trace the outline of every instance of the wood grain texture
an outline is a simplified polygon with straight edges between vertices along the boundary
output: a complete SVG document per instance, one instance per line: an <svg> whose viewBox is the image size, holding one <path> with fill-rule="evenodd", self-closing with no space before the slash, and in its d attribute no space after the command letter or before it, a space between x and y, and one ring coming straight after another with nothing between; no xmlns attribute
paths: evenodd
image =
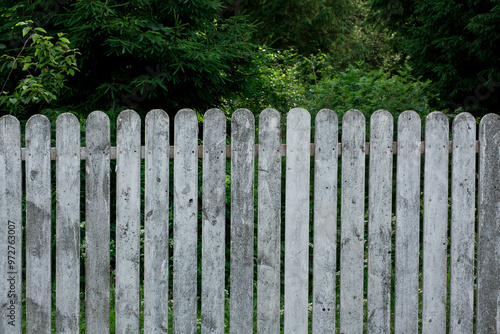
<svg viewBox="0 0 500 334"><path fill-rule="evenodd" d="M22 257L23 240L22 235L22 185L21 152L21 137L20 122L13 116L7 115L0 118L0 253L3 257L0 266L0 309L0 333L22 334L22 322L22 270L23 266Z"/></svg>
<svg viewBox="0 0 500 334"><path fill-rule="evenodd" d="M85 253L86 257L85 264L85 307L86 333L90 334L99 333L108 333L110 329L110 208L110 124L109 117L101 111L94 111L88 116L86 124L86 147L88 155L86 161L86 209L86 246Z"/></svg>
<svg viewBox="0 0 500 334"><path fill-rule="evenodd" d="M477 262L477 291L476 330L477 334L496 333L500 332L500 211L500 116L496 114L488 114L481 120L479 134L480 147L479 158L478 211Z"/></svg>
<svg viewBox="0 0 500 334"><path fill-rule="evenodd" d="M147 114L145 122L145 147L146 151L145 162L145 201L144 205L145 229L144 258L144 334L162 334L168 332L168 298L169 256L168 246L169 234L169 174L170 170L169 157L169 116L162 110L153 110Z"/></svg>
<svg viewBox="0 0 500 334"><path fill-rule="evenodd" d="M64 113L57 118L56 127L56 146L57 150L56 163L56 333L61 334L80 333L80 194L80 123L74 114Z"/></svg>
<svg viewBox="0 0 500 334"><path fill-rule="evenodd" d="M44 115L35 115L30 118L26 125L26 148L27 152L26 163L26 310L27 334L35 334L51 333L51 196L50 122Z"/></svg>
<svg viewBox="0 0 500 334"><path fill-rule="evenodd" d="M174 237L173 290L173 325L174 333L196 333L197 305L197 236L198 224L197 220L198 208L198 160L197 156L198 138L198 121L193 109L182 109L176 114L174 122L174 143L175 147L174 168Z"/></svg>
<svg viewBox="0 0 500 334"><path fill-rule="evenodd" d="M365 179L365 139L366 127L364 115L358 110L350 110L343 115L342 141L341 222L340 269L340 333L362 333L363 329L363 280L364 250L364 201Z"/></svg>
<svg viewBox="0 0 500 334"><path fill-rule="evenodd" d="M225 281L225 230L226 166L225 152L226 138L226 116L220 109L209 109L204 116L203 146L204 150L203 155L202 235L202 333L224 333Z"/></svg>
<svg viewBox="0 0 500 334"><path fill-rule="evenodd" d="M440 112L432 112L426 119L424 181L424 214L423 257L423 297L422 320L422 332L427 333L446 333L447 268L448 191L448 166L449 162L448 147L449 135L448 131L449 127L447 116Z"/></svg>
<svg viewBox="0 0 500 334"><path fill-rule="evenodd" d="M309 143L311 135L311 120L310 115L305 109L295 108L288 113L287 120L287 133L286 184L285 203L286 207L285 224L285 307L284 316L285 322L284 333L308 333L308 287L309 265L309 198L310 176L310 160Z"/></svg>
<svg viewBox="0 0 500 334"><path fill-rule="evenodd" d="M140 174L141 164L140 158L141 138L141 120L138 114L132 110L125 110L119 114L117 121L117 127L116 206L116 279L115 292L116 296L115 305L115 330L116 334L135 333L139 332L139 297L140 251L140 184L141 178Z"/></svg>
<svg viewBox="0 0 500 334"><path fill-rule="evenodd" d="M315 121L315 147L314 170L314 207L313 216L314 220L313 255L313 300L312 329L313 333L335 333L336 295L336 271L337 249L337 194L338 160L338 117L332 110L324 109L317 114Z"/></svg>
<svg viewBox="0 0 500 334"><path fill-rule="evenodd" d="M368 209L369 213L368 232L368 284L367 317L367 332L372 333L390 333L391 299L391 244L392 222L392 180L393 154L392 150L393 130L393 117L387 110L379 110L372 114L370 125L370 147L369 170L369 190Z"/></svg>
<svg viewBox="0 0 500 334"><path fill-rule="evenodd" d="M421 121L419 115L413 111L405 111L398 117L398 132L396 188L396 220L395 297L395 333L418 333L418 299L419 277L419 253L420 197Z"/></svg>
<svg viewBox="0 0 500 334"><path fill-rule="evenodd" d="M450 286L449 324L451 333L473 333L474 261L474 251L475 237L474 233L475 221L475 177L476 155L475 151L476 125L474 117L468 113L462 113L455 118L453 125L453 142L451 188L451 223Z"/></svg>
<svg viewBox="0 0 500 334"><path fill-rule="evenodd" d="M257 333L280 334L280 266L281 244L281 143L280 114L274 109L265 109L259 116L259 147L258 170L258 225L257 288Z"/></svg>
<svg viewBox="0 0 500 334"><path fill-rule="evenodd" d="M254 173L255 123L253 114L248 109L239 109L232 115L231 126L231 246L230 299L230 332L234 334L253 332L253 275L254 253Z"/></svg>

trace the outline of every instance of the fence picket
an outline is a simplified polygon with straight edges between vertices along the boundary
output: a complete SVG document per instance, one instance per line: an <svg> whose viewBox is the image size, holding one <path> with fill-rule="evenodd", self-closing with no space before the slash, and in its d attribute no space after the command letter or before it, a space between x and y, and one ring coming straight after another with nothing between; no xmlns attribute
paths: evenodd
<svg viewBox="0 0 500 334"><path fill-rule="evenodd" d="M135 111L125 110L117 117L117 157L116 174L117 182L116 197L116 276L115 291L116 295L115 310L115 333L139 333L139 305L140 239L140 181L141 119Z"/></svg>
<svg viewBox="0 0 500 334"><path fill-rule="evenodd" d="M253 114L248 109L239 109L232 115L231 126L231 235L230 304L230 332L235 334L242 333L249 333L253 331L253 283L254 239L254 173L255 123Z"/></svg>
<svg viewBox="0 0 500 334"><path fill-rule="evenodd" d="M475 155L476 125L474 117L467 113L462 113L456 117L453 123L453 143L451 189L452 208L451 213L451 240L450 307L449 325L451 333L473 333L473 300L474 278L474 229L475 221Z"/></svg>
<svg viewBox="0 0 500 334"><path fill-rule="evenodd" d="M310 154L311 120L310 115L305 109L295 108L288 113L287 120L287 144L285 206L286 204L285 227L285 311L284 315L285 321L284 333L308 333L308 301L309 251L309 220Z"/></svg>
<svg viewBox="0 0 500 334"><path fill-rule="evenodd" d="M169 174L170 170L169 157L169 116L162 110L153 110L147 114L145 122L146 129L145 134L145 207L144 215L145 219L144 266L144 334L158 334L167 332L168 325L168 284L169 254L168 250L169 232Z"/></svg>
<svg viewBox="0 0 500 334"><path fill-rule="evenodd" d="M26 252L26 306L27 334L51 333L51 211L51 195L50 122L44 115L35 115L30 118L26 125Z"/></svg>
<svg viewBox="0 0 500 334"><path fill-rule="evenodd" d="M7 115L0 118L0 241L0 254L4 258L0 267L0 303L1 307L0 314L0 333L22 334L22 222L22 180L21 157L21 133L19 121L12 116Z"/></svg>
<svg viewBox="0 0 500 334"><path fill-rule="evenodd" d="M174 333L196 333L197 301L197 238L198 178L198 160L197 156L198 144L198 122L194 111L189 109L182 109L175 115L174 130L174 143L175 147L174 168L174 227L173 300L173 323Z"/></svg>
<svg viewBox="0 0 500 334"><path fill-rule="evenodd" d="M343 116L342 137L342 169L341 176L342 180L341 197L341 229L340 270L340 332L345 333L363 333L363 291L364 239L364 200L365 178L365 136L366 128L364 115L358 110L350 110Z"/></svg>
<svg viewBox="0 0 500 334"><path fill-rule="evenodd" d="M225 282L225 237L226 161L225 157L226 139L226 116L220 109L209 109L204 116L203 147L203 168L202 231L202 333L224 333Z"/></svg>
<svg viewBox="0 0 500 334"><path fill-rule="evenodd" d="M86 147L87 151L86 164L86 215L86 224L85 295L85 303L86 333L108 333L110 328L110 225L110 124L109 117L101 111L94 111L88 116L86 124Z"/></svg>
<svg viewBox="0 0 500 334"><path fill-rule="evenodd" d="M313 333L335 333L336 296L336 271L337 249L337 187L338 165L338 116L331 110L323 109L317 115L315 121L314 194L314 222L313 275Z"/></svg>
<svg viewBox="0 0 500 334"><path fill-rule="evenodd" d="M392 148L393 134L393 117L387 110L380 110L371 115L370 134L369 190L368 253L368 283L367 318L367 330L371 333L390 333L391 277L391 244L392 222L392 178L393 156Z"/></svg>
<svg viewBox="0 0 500 334"><path fill-rule="evenodd" d="M421 129L421 121L419 115L413 111L405 111L398 117L398 125L396 193L396 223L395 288L395 333L418 333L418 299L419 277L419 239L420 187Z"/></svg>
<svg viewBox="0 0 500 334"><path fill-rule="evenodd" d="M424 197L423 202L424 206L423 253L423 297L422 320L422 332L427 333L446 333L446 305L447 283L447 249L448 173L449 153L448 155L449 135L448 131L449 127L447 118L443 113L433 112L426 118L424 181Z"/></svg>
<svg viewBox="0 0 500 334"><path fill-rule="evenodd" d="M66 113L59 116L56 123L56 146L57 150L56 163L56 280L56 333L61 334L80 333L80 194L80 123L74 114Z"/></svg>
<svg viewBox="0 0 500 334"><path fill-rule="evenodd" d="M280 334L280 266L281 244L281 145L280 114L274 109L265 109L259 116L259 147L258 170L258 222L257 287L257 329L258 333Z"/></svg>
<svg viewBox="0 0 500 334"><path fill-rule="evenodd" d="M500 227L500 149L500 116L496 114L488 114L481 120L479 138L480 142L479 163L478 215L477 258L477 291L476 330L478 334L496 333L500 331Z"/></svg>

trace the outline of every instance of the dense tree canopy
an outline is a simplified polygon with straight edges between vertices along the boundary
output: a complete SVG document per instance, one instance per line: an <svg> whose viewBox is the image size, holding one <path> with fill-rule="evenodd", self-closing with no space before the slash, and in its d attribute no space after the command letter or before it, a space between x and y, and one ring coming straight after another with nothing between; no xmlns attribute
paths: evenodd
<svg viewBox="0 0 500 334"><path fill-rule="evenodd" d="M61 32L81 54L77 57L79 70L66 83L67 89L59 96L58 105L86 111L131 108L141 111L160 107L172 113L182 107L207 108L243 89L252 66L252 52L256 49L250 40L255 27L242 15L221 20L222 1L214 0L167 1L153 0L109 1L60 0L47 7L47 1L2 1L0 21L0 42L6 54L14 58L19 55L28 55L35 52L31 42L25 43L30 36L23 36L17 23L32 20L34 27L42 27L51 37ZM19 66L13 71L7 65L1 73L5 86L3 94L14 90L20 77L26 74ZM28 114L37 112L44 107L46 101L32 104Z"/></svg>
<svg viewBox="0 0 500 334"><path fill-rule="evenodd" d="M409 1L397 0L371 0L372 7L381 23L395 32L395 44L398 49L407 54L415 74L432 80L431 88L440 95L441 108L468 110L479 116L488 112L500 112L500 106L500 19L500 4L493 0L448 0L444 1L426 0Z"/></svg>

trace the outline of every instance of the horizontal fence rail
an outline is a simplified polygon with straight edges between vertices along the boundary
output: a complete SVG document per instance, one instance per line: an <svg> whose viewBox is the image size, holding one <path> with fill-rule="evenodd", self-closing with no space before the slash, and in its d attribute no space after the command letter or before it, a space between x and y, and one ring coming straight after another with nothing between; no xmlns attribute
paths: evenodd
<svg viewBox="0 0 500 334"><path fill-rule="evenodd" d="M117 148L111 145L110 150L110 160L116 160L117 154ZM79 155L81 160L87 160L87 149L81 146ZM231 156L231 145L225 145L224 150L225 157L230 158ZM57 156L57 148L54 147L50 149L50 158L55 161ZM286 156L287 148L286 150L287 144L281 144L279 150L281 156ZM198 145L197 150L197 158L203 158L203 145ZM174 146L168 146L169 158L173 159L175 154L175 150ZM146 159L146 147L141 145L140 154L141 159ZM316 154L315 143L310 143L310 156L314 156ZM366 142L364 151L366 155L370 155L370 142ZM21 147L21 158L24 162L26 159L26 149ZM392 142L392 154L397 154L397 142ZM421 154L425 154L425 140L420 142L421 148L420 150ZM259 144L255 144L254 153L257 158L259 155ZM338 150L337 148L338 155L342 155L342 143L338 143ZM449 153L452 153L453 145L453 141L449 141L448 148ZM474 146L477 154L479 151L479 141L476 141Z"/></svg>
<svg viewBox="0 0 500 334"><path fill-rule="evenodd" d="M478 125L468 112L456 116L451 126L445 114L435 111L422 120L415 111L405 111L396 119L384 109L373 113L367 130L365 117L359 110L346 111L341 122L333 110L322 110L313 118L305 109L295 108L287 114L283 144L281 115L271 108L260 113L258 125L251 111L239 108L232 116L230 127L222 110L210 109L204 116L202 142L200 146L198 117L191 109L180 110L172 121L163 110L153 110L145 117L144 146L141 146L142 118L130 109L119 114L116 124L116 147L111 146L110 118L100 110L89 114L85 128L86 147L80 147L80 125L74 114L61 114L56 122L55 147L51 147L51 123L41 114L28 119L23 148L20 122L12 116L0 117L0 333L126 333L322 333L499 333L500 324L500 115L487 114Z"/></svg>

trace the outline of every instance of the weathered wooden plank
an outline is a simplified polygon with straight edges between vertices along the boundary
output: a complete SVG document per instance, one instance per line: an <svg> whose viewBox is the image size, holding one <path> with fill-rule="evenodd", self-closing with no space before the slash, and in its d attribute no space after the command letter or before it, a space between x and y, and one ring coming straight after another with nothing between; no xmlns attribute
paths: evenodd
<svg viewBox="0 0 500 334"><path fill-rule="evenodd" d="M35 115L30 118L26 125L26 147L27 151L26 164L26 320L27 324L26 329L28 334L51 333L51 250L51 173L50 150L50 122L44 115Z"/></svg>
<svg viewBox="0 0 500 334"><path fill-rule="evenodd" d="M393 117L387 110L379 110L372 114L370 125L370 144L369 179L369 201L368 208L369 212L368 233L368 289L367 312L367 332L372 333L390 333L391 277L391 244L392 222L392 180L393 154L392 150L393 130Z"/></svg>
<svg viewBox="0 0 500 334"><path fill-rule="evenodd" d="M198 176L197 142L198 138L198 122L194 111L189 109L182 109L176 114L174 124L174 143L175 147L174 168L174 227L173 300L173 319L174 333L196 333L197 303L197 240Z"/></svg>
<svg viewBox="0 0 500 334"><path fill-rule="evenodd" d="M423 216L424 220L423 239L423 297L422 320L422 332L427 333L446 333L446 305L447 283L447 265L448 189L448 167L449 159L448 152L449 124L446 116L440 112L432 112L426 119L426 130L424 176L424 211Z"/></svg>
<svg viewBox="0 0 500 334"><path fill-rule="evenodd" d="M115 291L116 295L115 308L115 333L139 333L139 281L140 259L140 176L141 119L134 110L125 110L118 115L117 122L117 156L116 175L117 179L116 188L116 278Z"/></svg>
<svg viewBox="0 0 500 334"><path fill-rule="evenodd" d="M22 329L22 223L22 181L21 158L21 134L19 121L13 116L7 115L0 118L0 239L0 252L2 259L0 269L0 311L0 333L22 334Z"/></svg>
<svg viewBox="0 0 500 334"><path fill-rule="evenodd" d="M86 204L85 208L86 214L86 263L85 282L86 286L85 305L86 333L90 334L97 333L108 333L110 329L110 230L110 124L109 117L101 111L94 111L88 116L86 124L86 147L87 151L86 168Z"/></svg>
<svg viewBox="0 0 500 334"><path fill-rule="evenodd" d="M308 333L308 287L309 265L309 207L310 165L309 146L311 126L310 114L304 109L294 108L287 115L287 135L286 184L285 203L286 207L285 226L285 309L284 317L285 321L284 333Z"/></svg>
<svg viewBox="0 0 500 334"><path fill-rule="evenodd" d="M480 143L479 164L478 207L478 234L477 241L478 245L477 256L477 291L476 330L478 334L495 333L500 332L500 211L500 122L500 116L496 114L488 114L481 120L479 138Z"/></svg>
<svg viewBox="0 0 500 334"><path fill-rule="evenodd" d="M341 232L340 265L340 332L345 333L362 333L363 329L363 280L364 250L364 200L365 178L365 139L366 127L364 115L358 110L350 110L343 116L342 139L341 208Z"/></svg>
<svg viewBox="0 0 500 334"><path fill-rule="evenodd" d="M317 115L315 121L314 199L314 224L313 279L313 333L335 333L336 296L337 223L337 191L338 157L338 116L331 110L323 109Z"/></svg>
<svg viewBox="0 0 500 334"><path fill-rule="evenodd" d="M168 300L168 262L169 258L168 245L169 235L168 231L169 223L169 124L169 116L162 110L153 110L147 114L145 122L146 129L145 134L145 146L146 150L145 165L145 210L144 214L145 220L144 271L144 334L159 334L168 332L168 307L166 307Z"/></svg>
<svg viewBox="0 0 500 334"><path fill-rule="evenodd" d="M66 113L59 116L56 123L56 146L57 150L56 165L56 297L56 331L61 334L80 333L80 123L74 114Z"/></svg>
<svg viewBox="0 0 500 334"><path fill-rule="evenodd" d="M281 141L280 114L275 109L265 109L259 116L259 147L258 170L258 224L257 287L257 333L263 333L276 334L280 333L280 269L281 235Z"/></svg>
<svg viewBox="0 0 500 334"><path fill-rule="evenodd" d="M203 158L202 235L202 333L224 333L224 316L225 298L224 294L225 282L225 207L226 161L225 156L226 134L226 116L220 109L211 109L206 112L204 119L203 143L204 151Z"/></svg>
<svg viewBox="0 0 500 334"><path fill-rule="evenodd" d="M474 117L468 113L462 113L455 118L453 125L453 145L451 187L451 199L452 203L451 220L451 245L450 302L449 306L450 312L450 333L473 333L473 301L474 279L474 245L475 239L474 235L475 215L475 155L476 124Z"/></svg>
<svg viewBox="0 0 500 334"><path fill-rule="evenodd" d="M421 121L419 115L413 111L405 111L398 117L398 146L396 186L396 217L395 300L395 333L418 333L418 298L419 276L419 234L420 194L420 169Z"/></svg>
<svg viewBox="0 0 500 334"><path fill-rule="evenodd" d="M249 333L253 331L253 272L254 250L254 165L255 123L253 114L248 109L238 109L233 115L231 122L231 223L231 238L230 301L230 332L235 334L244 333Z"/></svg>

